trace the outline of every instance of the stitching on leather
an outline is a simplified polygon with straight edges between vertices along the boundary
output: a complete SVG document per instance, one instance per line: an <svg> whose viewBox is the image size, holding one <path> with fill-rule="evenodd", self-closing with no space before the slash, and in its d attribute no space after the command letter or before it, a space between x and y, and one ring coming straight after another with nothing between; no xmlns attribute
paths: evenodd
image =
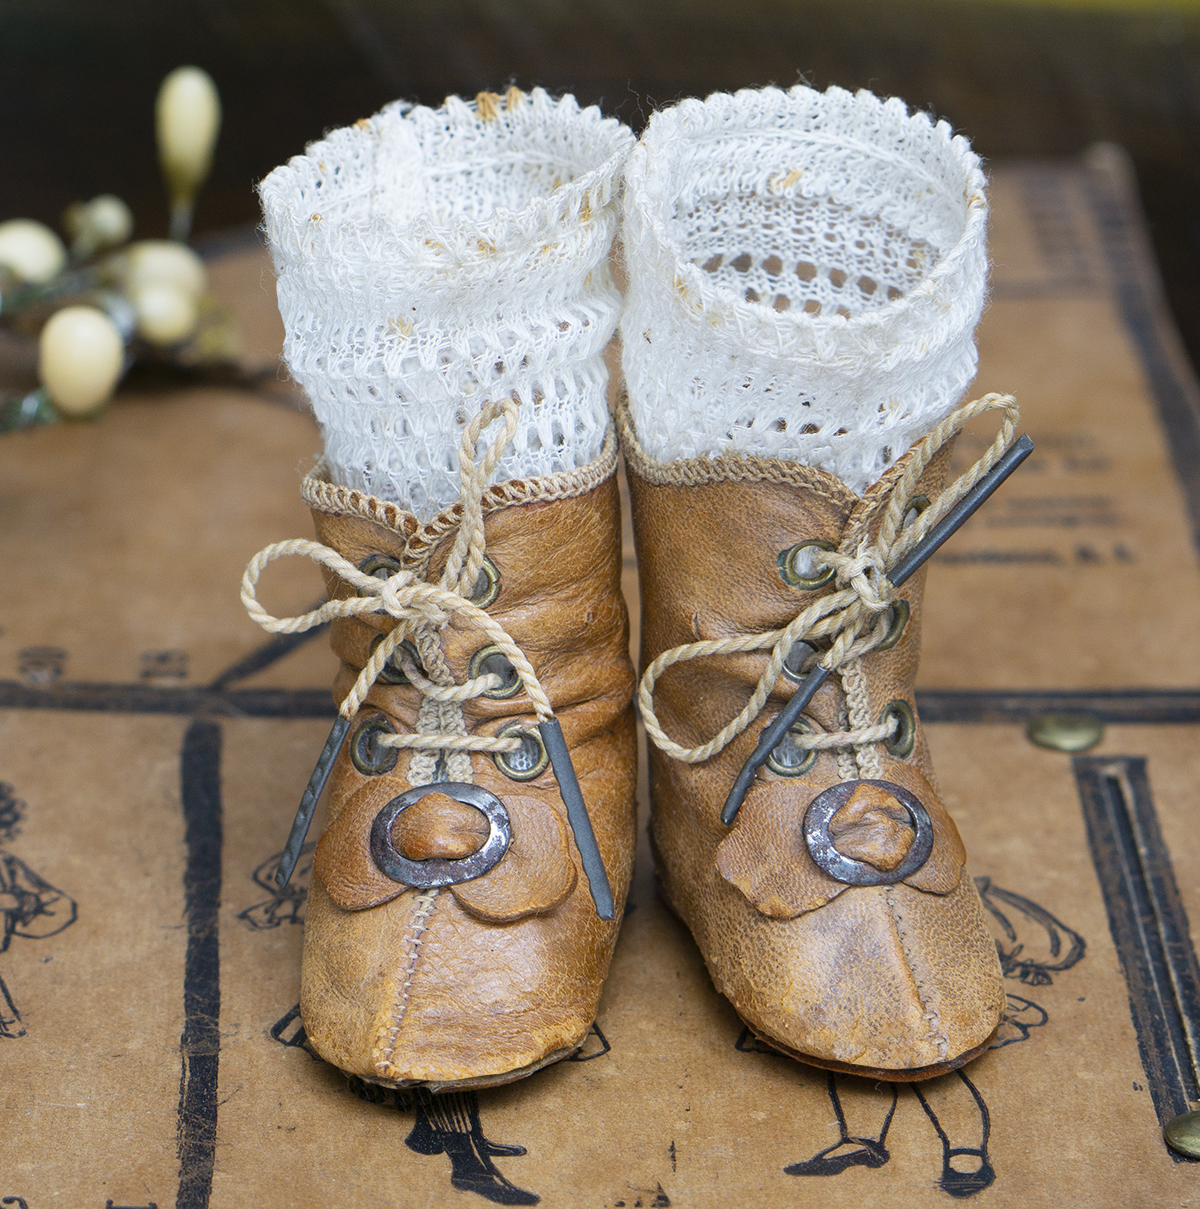
<svg viewBox="0 0 1200 1209"><path fill-rule="evenodd" d="M894 898L895 887L885 885L882 889L915 986L923 1011L922 1015L929 1027L925 1040L935 1045L943 1058L950 1057L950 1044L942 1025L941 1016L926 995L923 982L917 974L912 955L906 942L906 934L902 925L902 913Z"/></svg>
<svg viewBox="0 0 1200 1209"><path fill-rule="evenodd" d="M393 530L414 547L422 550L431 549L441 537L458 525L462 512L461 502L456 503L423 524L397 504L381 500L359 490L335 485L329 481L329 471L324 459L319 459L303 480L300 496L311 507L329 514L361 517ZM582 467L535 478L514 479L492 485L484 492L481 503L484 515L512 505L536 502L550 502L586 494L605 481L616 471L617 441L614 427L610 424L601 452L596 459Z"/></svg>
<svg viewBox="0 0 1200 1209"><path fill-rule="evenodd" d="M404 981L393 1002L392 1021L382 1038L382 1045L376 1041L374 1068L379 1075L387 1077L397 1044L399 1032L406 1014L412 984L419 961L421 948L440 888L424 891L417 896L416 907L411 917L406 942L409 948L409 954Z"/></svg>

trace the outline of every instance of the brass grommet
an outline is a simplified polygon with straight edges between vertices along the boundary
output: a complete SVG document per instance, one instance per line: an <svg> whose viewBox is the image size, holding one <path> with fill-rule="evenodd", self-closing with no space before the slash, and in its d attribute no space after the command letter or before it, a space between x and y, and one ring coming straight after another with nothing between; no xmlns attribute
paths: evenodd
<svg viewBox="0 0 1200 1209"><path fill-rule="evenodd" d="M914 750L916 729L916 717L910 704L903 700L893 700L885 709L880 718L880 724L886 723L889 718L894 716L899 719L899 728L892 738L883 740L884 747L891 756L905 760Z"/></svg>
<svg viewBox="0 0 1200 1209"><path fill-rule="evenodd" d="M415 644L408 640L402 640L399 650L393 651L392 655L381 670L377 678L379 683L391 685L408 685L410 681L404 672L398 656L403 651L418 671L423 671ZM372 639L370 646L370 653L372 656L380 643L386 635L380 634Z"/></svg>
<svg viewBox="0 0 1200 1209"><path fill-rule="evenodd" d="M1164 1137L1169 1146L1180 1153L1194 1159L1200 1159L1200 1112L1194 1111L1177 1116L1167 1123L1164 1129Z"/></svg>
<svg viewBox="0 0 1200 1209"><path fill-rule="evenodd" d="M908 602L902 599L898 599L893 601L889 607L889 621L887 631L883 639L874 649L878 651L887 650L896 646L901 638L910 616L910 607Z"/></svg>
<svg viewBox="0 0 1200 1209"><path fill-rule="evenodd" d="M501 586L499 573L494 563L485 556L482 563L480 572L473 589L470 599L472 603L481 608L485 608L497 599Z"/></svg>
<svg viewBox="0 0 1200 1209"><path fill-rule="evenodd" d="M816 654L817 648L809 642L803 640L799 640L794 643L783 664L782 671L787 678L795 682L799 682L805 679L806 674L803 670L803 666L812 656Z"/></svg>
<svg viewBox="0 0 1200 1209"><path fill-rule="evenodd" d="M809 771L816 763L818 751L800 746L795 741L795 736L814 733L806 721L799 719L790 729L767 757L767 766L778 775L786 777L799 776Z"/></svg>
<svg viewBox="0 0 1200 1209"><path fill-rule="evenodd" d="M496 752L493 757L497 767L508 778L519 781L529 781L541 775L549 765L549 757L541 737L537 730L528 728L520 723L512 723L501 729L497 737L503 738L516 737L522 739L522 747L512 752Z"/></svg>
<svg viewBox="0 0 1200 1209"><path fill-rule="evenodd" d="M376 716L361 724L354 733L349 746L351 761L359 772L367 776L377 776L391 771L396 765L399 752L396 748L380 744L375 740L382 735L395 733L393 726L384 716Z"/></svg>
<svg viewBox="0 0 1200 1209"><path fill-rule="evenodd" d="M901 526L902 530L908 527L924 512L932 505L928 497L923 494L919 494L911 499L905 511Z"/></svg>
<svg viewBox="0 0 1200 1209"><path fill-rule="evenodd" d="M497 646L491 645L478 650L470 659L468 673L470 680L490 673L499 676L503 682L498 688L486 691L481 695L490 699L506 699L514 696L521 692L523 687L521 680L509 659Z"/></svg>
<svg viewBox="0 0 1200 1209"><path fill-rule="evenodd" d="M832 543L821 540L808 540L796 544L779 553L777 560L781 576L786 584L792 587L808 590L822 586L834 578L834 570L830 568L809 574L811 556L802 553L807 550L820 550L831 551L836 548Z"/></svg>
<svg viewBox="0 0 1200 1209"><path fill-rule="evenodd" d="M402 569L399 560L387 554L378 553L369 556L359 565L359 569L363 574L383 580L390 578ZM357 590L357 595L362 596L366 594L361 590Z"/></svg>

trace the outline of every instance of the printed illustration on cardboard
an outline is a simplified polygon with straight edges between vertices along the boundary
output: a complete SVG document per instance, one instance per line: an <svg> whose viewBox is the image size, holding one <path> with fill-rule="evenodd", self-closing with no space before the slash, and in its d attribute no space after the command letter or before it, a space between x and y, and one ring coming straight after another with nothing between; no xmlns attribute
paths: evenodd
<svg viewBox="0 0 1200 1209"><path fill-rule="evenodd" d="M6 845L17 836L26 808L25 803L16 797L12 785L0 781L0 846L0 882L0 953L6 952L14 938L40 940L56 935L74 923L77 917L77 908L74 900L48 882L19 858L8 851ZM27 1033L10 989L0 975L0 1039L14 1039Z"/></svg>

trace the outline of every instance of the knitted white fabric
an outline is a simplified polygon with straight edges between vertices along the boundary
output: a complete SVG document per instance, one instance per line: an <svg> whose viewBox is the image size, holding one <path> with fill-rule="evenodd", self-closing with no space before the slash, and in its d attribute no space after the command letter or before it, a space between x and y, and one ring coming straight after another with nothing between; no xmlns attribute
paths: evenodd
<svg viewBox="0 0 1200 1209"><path fill-rule="evenodd" d="M615 328L621 299L607 268L618 217L614 196L633 135L617 121L538 90L527 96L513 88L504 99L485 93L473 104L452 97L438 110L396 103L350 128L337 130L270 174L259 186L286 334L284 360L314 405L334 481L398 503L426 520L459 497L458 452L462 431L487 401L510 396L521 404L521 427L494 474L494 482L576 468L599 455L608 421L604 350Z"/></svg>
<svg viewBox="0 0 1200 1209"><path fill-rule="evenodd" d="M974 332L985 299L985 180L967 141L922 114L910 115L902 102L834 88L824 93L801 87L713 95L655 114L626 166L624 242L629 286L622 321L623 367L639 438L661 462L733 451L795 460L827 470L859 493L952 409L976 371Z"/></svg>

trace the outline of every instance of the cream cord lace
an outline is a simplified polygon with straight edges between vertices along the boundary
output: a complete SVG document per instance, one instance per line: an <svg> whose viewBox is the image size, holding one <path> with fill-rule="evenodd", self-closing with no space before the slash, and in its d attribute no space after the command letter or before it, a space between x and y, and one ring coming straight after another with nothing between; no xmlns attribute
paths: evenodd
<svg viewBox="0 0 1200 1209"><path fill-rule="evenodd" d="M683 763L702 763L723 750L759 717L796 643L830 639L832 644L818 663L842 676L854 729L819 735L794 734L796 746L808 749L858 748L860 755L873 745L892 736L897 722L895 718L870 726L864 713L865 691L857 662L882 642L887 635L893 588L887 574L1001 458L1013 438L1020 413L1011 395L991 394L958 408L913 447L906 459L905 469L892 488L884 518L874 542L866 532L870 519L865 513L850 523L836 551L813 550L814 569L833 570L835 589L804 608L786 627L761 633L689 643L664 651L647 668L640 683L639 707L648 736L660 750ZM654 688L660 676L675 663L717 655L771 649L771 657L747 705L707 743L687 748L667 736L654 711ZM937 452L972 420L991 411L1002 411L1001 429L984 455L911 523L904 525L919 479ZM874 762L869 753L861 775L879 775L868 766Z"/></svg>
<svg viewBox="0 0 1200 1209"><path fill-rule="evenodd" d="M487 404L464 432L460 452L462 518L444 570L437 585L419 580L412 571L401 570L385 579L366 574L329 547L313 540L297 539L271 544L253 557L242 578L241 599L250 617L271 633L299 633L332 620L370 614L386 614L398 623L382 637L338 710L346 721L352 720L381 673L406 638L414 637L425 671L401 653L403 671L424 698L417 734L377 735L376 743L428 753L462 753L451 779L470 781L468 752L514 752L523 745L519 737L502 738L464 733L461 704L503 684L500 677L489 673L456 685L444 662L436 636L456 615L480 629L510 662L541 723L554 717L550 702L527 658L501 625L469 599L481 572L485 549L482 499L487 481L517 430L518 404L510 398ZM290 555L305 556L326 567L356 591L355 597L332 599L314 611L282 619L269 614L258 601L255 589L267 564ZM484 429L500 417L505 421L502 433L491 443L481 461L475 461L476 446ZM423 783L433 779L433 766L424 770Z"/></svg>

